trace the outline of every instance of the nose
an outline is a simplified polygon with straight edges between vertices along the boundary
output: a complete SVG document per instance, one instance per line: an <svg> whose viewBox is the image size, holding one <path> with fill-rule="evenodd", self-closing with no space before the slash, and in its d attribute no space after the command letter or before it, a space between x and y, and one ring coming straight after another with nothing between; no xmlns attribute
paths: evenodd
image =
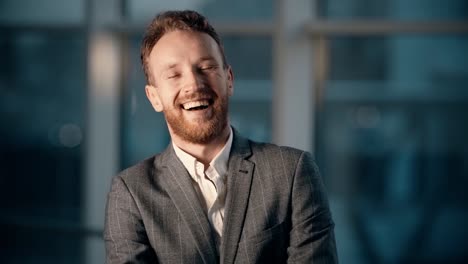
<svg viewBox="0 0 468 264"><path fill-rule="evenodd" d="M192 93L198 90L203 88L204 84L203 78L201 73L196 70L198 69L192 69L188 71L187 71L184 77L184 81L183 92L186 93Z"/></svg>

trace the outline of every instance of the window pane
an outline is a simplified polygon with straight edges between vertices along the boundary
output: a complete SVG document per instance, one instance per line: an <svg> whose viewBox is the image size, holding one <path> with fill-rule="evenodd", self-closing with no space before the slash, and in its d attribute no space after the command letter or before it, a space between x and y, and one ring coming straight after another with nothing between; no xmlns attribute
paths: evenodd
<svg viewBox="0 0 468 264"><path fill-rule="evenodd" d="M223 39L228 63L232 66L234 74L234 94L231 99L230 108L230 114L232 125L242 134L254 140L263 141L271 141L271 130L272 126L271 113L272 89L272 39L269 37L251 37L223 36Z"/></svg>
<svg viewBox="0 0 468 264"><path fill-rule="evenodd" d="M448 0L444 1L434 0L415 0L411 1L403 0L382 0L378 1L372 0L352 0L348 1L332 0L319 0L319 12L320 16L335 19L363 19L374 18L406 20L445 20L449 19L456 20L466 20L468 17L468 9L465 0Z"/></svg>
<svg viewBox="0 0 468 264"><path fill-rule="evenodd" d="M208 17L212 21L217 21L221 20L232 21L244 20L258 21L271 20L273 16L273 8L276 1L266 0L253 1L247 0L232 1L228 0L215 1L205 0L198 0L194 1L190 0L162 0L158 1L146 0L126 0L128 9L127 13L131 22L136 23L146 23L156 15L156 13L166 10L176 9L179 10L192 9L197 11Z"/></svg>
<svg viewBox="0 0 468 264"><path fill-rule="evenodd" d="M125 168L132 165L141 160L164 150L170 140L165 120L163 115L154 111L150 103L146 97L145 88L146 83L140 61L140 46L142 34L130 38L129 47L129 73L128 82L126 85L123 96L123 109L122 113L123 117L122 128L122 134L121 168Z"/></svg>
<svg viewBox="0 0 468 264"><path fill-rule="evenodd" d="M19 23L54 23L52 22L61 23L84 23L85 11L85 1L81 0L68 1L56 0L3 0L0 3L0 22Z"/></svg>
<svg viewBox="0 0 468 264"><path fill-rule="evenodd" d="M468 36L398 36L377 38L331 38L331 59L330 78L325 86L323 106L318 110L317 156L336 208L337 236L344 258L350 263L425 263L462 262L466 256L464 242L468 232L460 229L468 219L468 202L464 189L468 182L468 137L468 124L465 117L468 112Z"/></svg>
<svg viewBox="0 0 468 264"><path fill-rule="evenodd" d="M16 234L9 239L7 244L0 243L2 253L0 257L0 263L25 263L19 260L29 261L23 258L35 258L26 263L57 263L48 261L68 255L71 260L80 253L73 237L54 237L58 234L78 225L80 220L80 178L82 171L82 148L84 124L84 110L86 94L85 84L86 48L84 35L75 33L23 32L2 32L0 39L0 56L2 60L0 67L0 142L0 163L2 170L0 177L1 228L8 231L8 235ZM41 247L46 235L40 231L44 228L50 231L48 240L57 242L57 245L74 245L65 251L53 247L47 248Z"/></svg>
<svg viewBox="0 0 468 264"><path fill-rule="evenodd" d="M272 40L268 37L251 37L223 36L227 59L234 69L234 94L231 99L230 108L231 123L243 134L257 140L269 140L271 136L271 69ZM127 167L144 158L161 151L166 147L170 139L163 114L154 111L147 99L144 90L145 82L143 73L140 65L139 52L141 36L136 36L131 39L130 48L130 76L124 96L122 143L122 168Z"/></svg>

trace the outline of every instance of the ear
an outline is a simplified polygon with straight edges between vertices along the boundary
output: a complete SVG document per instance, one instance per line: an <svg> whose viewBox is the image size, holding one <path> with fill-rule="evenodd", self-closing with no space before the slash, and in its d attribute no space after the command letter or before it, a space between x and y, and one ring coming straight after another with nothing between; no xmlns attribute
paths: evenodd
<svg viewBox="0 0 468 264"><path fill-rule="evenodd" d="M162 112L164 109L163 105L160 99L158 91L156 87L151 85L146 85L145 87L146 95L148 99L152 105L156 112Z"/></svg>
<svg viewBox="0 0 468 264"><path fill-rule="evenodd" d="M231 66L228 66L227 71L226 69L227 79L227 83L228 95L231 96L233 95L234 91L234 77L233 72Z"/></svg>

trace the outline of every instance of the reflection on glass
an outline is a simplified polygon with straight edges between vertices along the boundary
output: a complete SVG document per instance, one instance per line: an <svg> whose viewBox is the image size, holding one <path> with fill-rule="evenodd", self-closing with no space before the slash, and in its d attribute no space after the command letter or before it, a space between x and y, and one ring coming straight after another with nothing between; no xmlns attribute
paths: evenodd
<svg viewBox="0 0 468 264"><path fill-rule="evenodd" d="M468 220L468 201L461 186L468 185L466 161L468 157L468 124L465 117L468 112L468 91L465 84L468 80L468 37L462 36L400 36L381 38L331 38L331 56L330 79L326 83L323 106L318 112L317 156L335 204L336 221L344 221L337 229L338 240L345 249L342 253L349 263L428 263L461 262L466 255L463 241L468 232L459 228Z"/></svg>

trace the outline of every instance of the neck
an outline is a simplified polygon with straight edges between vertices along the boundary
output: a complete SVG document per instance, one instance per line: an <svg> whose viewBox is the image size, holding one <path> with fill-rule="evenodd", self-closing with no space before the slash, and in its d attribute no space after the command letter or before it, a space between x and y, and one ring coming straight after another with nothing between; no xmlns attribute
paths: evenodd
<svg viewBox="0 0 468 264"><path fill-rule="evenodd" d="M223 130L221 134L208 143L204 144L198 144L186 141L171 132L171 137L174 143L181 149L194 157L199 161L205 165L205 168L207 168L212 160L219 152L223 148L229 137L230 129L229 123Z"/></svg>

